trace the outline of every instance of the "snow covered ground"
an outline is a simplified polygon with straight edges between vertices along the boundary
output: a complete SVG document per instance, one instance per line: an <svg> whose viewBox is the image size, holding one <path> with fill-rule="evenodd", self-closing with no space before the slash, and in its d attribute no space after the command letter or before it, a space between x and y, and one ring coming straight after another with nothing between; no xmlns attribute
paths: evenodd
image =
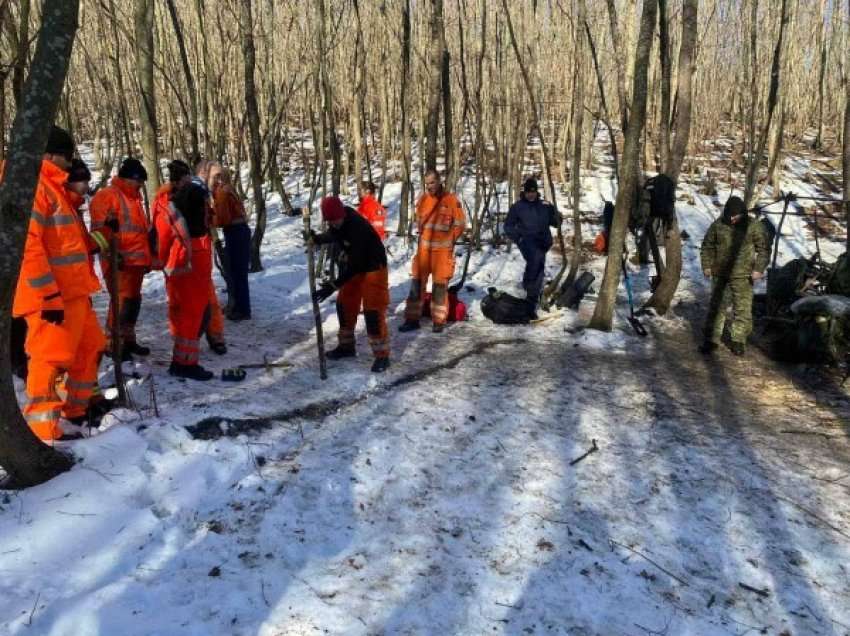
<svg viewBox="0 0 850 636"><path fill-rule="evenodd" d="M264 252L265 271L251 275L254 320L226 326L230 353L221 359L205 351L201 362L211 369L285 359L292 367L251 370L244 384L183 382L166 375L170 352L163 281L154 273L146 281L139 339L154 349L131 388L139 410L108 415L104 433L72 445L79 460L73 470L40 487L0 496L0 633L45 635L570 634L850 634L850 405L846 391L804 368L779 366L754 350L743 360L722 352L712 361L695 355L707 287L698 266L698 242L720 209L711 198L686 187L677 207L686 232L684 281L669 317L644 320L651 337L640 340L629 330L624 292L612 334L586 331L592 299L575 312L533 326L499 327L482 318L478 305L488 285L515 291L523 269L520 254L491 248L473 254L466 293L472 319L435 336L428 328L413 334L397 334L407 287L408 250L400 239L391 239L392 368L381 377L369 373L370 354L360 324L358 359L329 364L329 380L319 381L299 220L280 216L274 198ZM611 179L602 171L585 176L582 210L600 210L603 198L613 198ZM789 219L781 260L809 250L800 218ZM337 322L331 303L324 304L324 329L333 346ZM385 194L393 227L400 189L391 183ZM633 271L638 297L647 297L647 271ZM834 258L841 246L826 242L821 249ZM161 417L152 414L151 380ZM806 185L795 177L788 185L800 193ZM587 264L601 278L602 260ZM558 256L550 256L549 273L557 272Z"/></svg>

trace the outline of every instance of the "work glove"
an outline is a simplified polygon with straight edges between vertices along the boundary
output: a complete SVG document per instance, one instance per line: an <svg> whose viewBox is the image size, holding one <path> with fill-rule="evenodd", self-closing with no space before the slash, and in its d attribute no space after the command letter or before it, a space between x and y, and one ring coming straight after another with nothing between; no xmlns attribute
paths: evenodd
<svg viewBox="0 0 850 636"><path fill-rule="evenodd" d="M65 313L63 309L52 309L50 310L45 310L41 311L41 319L52 324L57 325L61 325L64 320L64 315Z"/></svg>
<svg viewBox="0 0 850 636"><path fill-rule="evenodd" d="M302 231L302 237L306 244L310 244L311 243L315 244L317 235L318 234L312 229L308 231Z"/></svg>
<svg viewBox="0 0 850 636"><path fill-rule="evenodd" d="M114 233L118 233L120 227L118 219L115 217L108 217L104 223L104 226L111 230Z"/></svg>
<svg viewBox="0 0 850 636"><path fill-rule="evenodd" d="M334 284L330 282L323 282L320 288L313 293L313 300L318 303L323 301L326 299L336 291L336 288Z"/></svg>

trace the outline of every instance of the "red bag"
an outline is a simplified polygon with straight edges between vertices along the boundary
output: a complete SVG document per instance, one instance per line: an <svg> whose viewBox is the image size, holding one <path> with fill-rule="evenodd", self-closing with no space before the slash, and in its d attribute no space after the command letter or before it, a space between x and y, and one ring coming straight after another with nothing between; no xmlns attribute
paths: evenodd
<svg viewBox="0 0 850 636"><path fill-rule="evenodd" d="M456 293L448 292L448 312L447 321L452 322L463 321L467 320L467 309L465 303L460 299ZM431 313L430 308L432 295L429 291L423 295L422 304L422 315L425 317L431 317Z"/></svg>
<svg viewBox="0 0 850 636"><path fill-rule="evenodd" d="M605 254L607 251L607 236L604 231L599 233L596 237L594 241L594 251L600 254Z"/></svg>

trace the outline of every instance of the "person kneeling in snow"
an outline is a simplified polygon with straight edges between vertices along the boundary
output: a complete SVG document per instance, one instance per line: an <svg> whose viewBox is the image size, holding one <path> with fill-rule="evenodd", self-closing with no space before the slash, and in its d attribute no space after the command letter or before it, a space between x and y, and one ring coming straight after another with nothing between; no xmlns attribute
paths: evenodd
<svg viewBox="0 0 850 636"><path fill-rule="evenodd" d="M169 370L169 375L202 381L210 380L214 375L199 364L200 340L209 319L209 282L212 270L211 242L207 220L207 196L203 189L190 182L174 193L165 214L158 214L156 218L159 258L164 265L168 303L169 326L174 340L172 360Z"/></svg>
<svg viewBox="0 0 850 636"><path fill-rule="evenodd" d="M531 312L535 312L539 301L544 279L546 254L553 244L553 240L549 227L559 227L561 219L553 205L544 202L539 198L537 181L533 178L529 178L524 182L522 198L512 205L508 213L504 227L505 234L516 244L526 262L522 283Z"/></svg>
<svg viewBox="0 0 850 636"><path fill-rule="evenodd" d="M338 337L338 346L327 354L328 359L337 359L355 356L355 341L354 332L362 304L368 337L375 359L371 369L375 373L384 372L389 366L389 342L386 315L389 299L388 273L386 252L382 242L372 224L349 207L345 207L339 197L324 197L321 203L322 218L330 225L329 231L322 234L311 233L304 239L316 245L336 243L342 252L339 277L334 281L325 281L315 293L316 300L321 302L338 290L337 310L340 326Z"/></svg>

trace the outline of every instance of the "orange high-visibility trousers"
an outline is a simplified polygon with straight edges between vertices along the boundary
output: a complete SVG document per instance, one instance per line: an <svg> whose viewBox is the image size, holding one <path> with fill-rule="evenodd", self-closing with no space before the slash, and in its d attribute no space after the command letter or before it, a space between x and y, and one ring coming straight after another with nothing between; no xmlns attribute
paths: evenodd
<svg viewBox="0 0 850 636"><path fill-rule="evenodd" d="M201 249L199 239L192 239L192 254L191 271L183 274L168 276L166 280L166 287L168 298L168 308L169 326L174 342L172 362L183 365L194 365L199 364L200 340L209 319L209 295L206 281L210 280L212 263L210 250Z"/></svg>
<svg viewBox="0 0 850 636"><path fill-rule="evenodd" d="M421 318L422 310L422 296L427 287L429 276L432 280L432 289L431 312L432 319L435 324L445 324L448 316L448 296L447 291L448 283L454 274L455 262L453 250L435 249L425 249L421 247L413 260L410 289L405 308L405 321L417 321Z"/></svg>
<svg viewBox="0 0 850 636"><path fill-rule="evenodd" d="M35 434L44 440L59 439L63 434L58 422L61 415L70 418L84 415L97 380L98 363L106 344L106 340L88 296L65 301L63 324L57 325L42 320L40 311L25 315L28 330L25 348L30 358L26 390L29 399L23 410L24 416ZM64 372L68 372L65 385L68 394L63 402L56 390L56 381Z"/></svg>
<svg viewBox="0 0 850 636"><path fill-rule="evenodd" d="M119 324L119 332L123 343L128 344L136 343L136 325L140 313L142 298L141 290L146 269L141 267L130 266L118 272ZM102 268L109 292L112 295L111 270L105 260L101 260ZM107 318L107 330L111 331L113 322L111 303Z"/></svg>
<svg viewBox="0 0 850 636"><path fill-rule="evenodd" d="M224 317L218 300L214 282L210 273L207 284L208 288L209 319L205 329L208 340L210 344L217 343L225 344L224 327Z"/></svg>
<svg viewBox="0 0 850 636"><path fill-rule="evenodd" d="M389 338L386 317L386 311L389 304L388 269L385 267L375 271L356 275L344 284L339 291L337 299L337 312L340 324L338 339L340 346L346 347L355 345L354 329L362 306L370 345L376 358L389 358Z"/></svg>

